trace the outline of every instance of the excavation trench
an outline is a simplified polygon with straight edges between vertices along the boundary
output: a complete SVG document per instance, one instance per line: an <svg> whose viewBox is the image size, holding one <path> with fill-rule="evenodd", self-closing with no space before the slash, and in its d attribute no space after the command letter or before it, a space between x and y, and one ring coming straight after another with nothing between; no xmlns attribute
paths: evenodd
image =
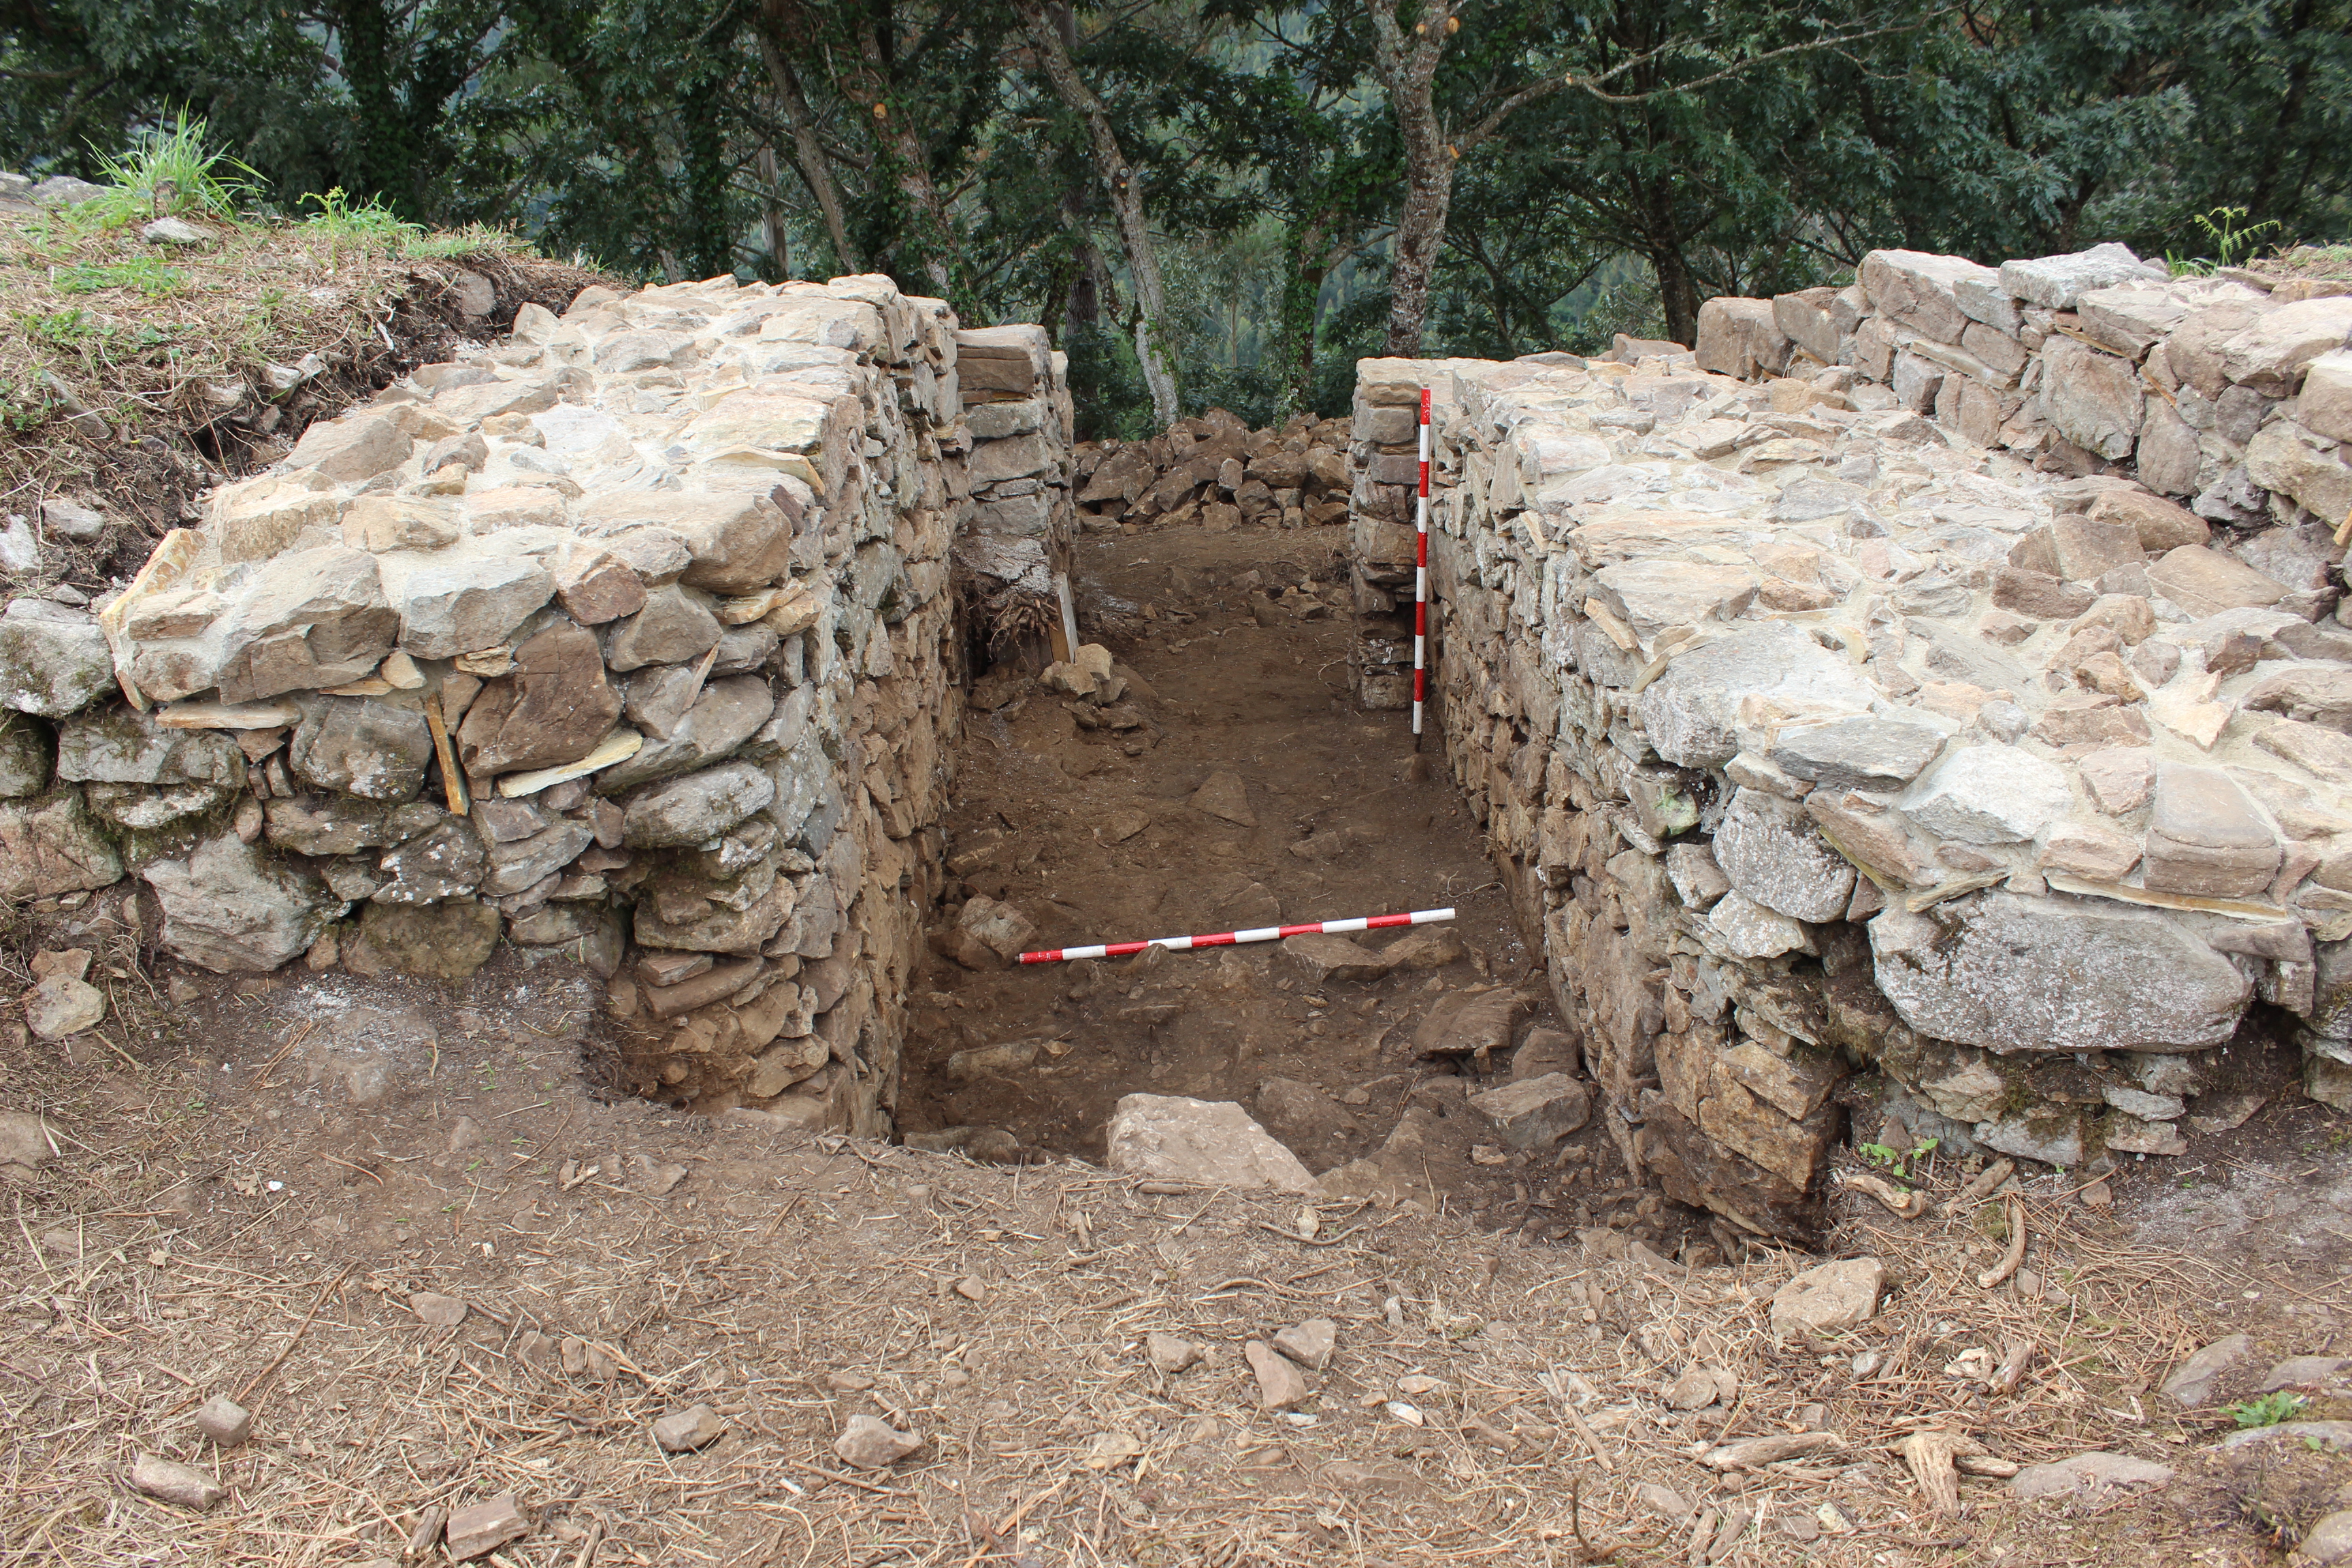
<svg viewBox="0 0 2352 1568"><path fill-rule="evenodd" d="M1514 1150L1469 1098L1516 1079L1577 1069L1576 1057L1472 818L1447 779L1433 738L1416 757L1404 714L1362 711L1354 700L1345 527L1205 532L1182 525L1082 536L1076 547L1082 637L1108 648L1126 689L1110 703L1056 691L1005 668L972 683L945 826L946 887L930 946L912 984L897 1126L906 1141L1003 1160L1065 1153L1099 1162L1120 1097L1139 1093L1238 1102L1333 1190L1473 1208L1494 1223L1560 1237L1619 1214L1655 1244L1679 1245L1683 1228L1630 1184L1597 1119L1563 1141ZM963 904L975 898L1007 902L1035 926L1034 950L1454 906L1454 923L1356 938L1373 962L1328 971L1306 942L1005 967L956 936Z"/></svg>

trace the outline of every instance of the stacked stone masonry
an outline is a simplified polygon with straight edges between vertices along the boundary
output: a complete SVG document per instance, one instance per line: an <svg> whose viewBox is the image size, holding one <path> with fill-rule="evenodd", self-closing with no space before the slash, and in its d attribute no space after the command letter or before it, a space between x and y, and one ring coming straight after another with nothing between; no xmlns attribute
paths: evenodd
<svg viewBox="0 0 2352 1568"><path fill-rule="evenodd" d="M905 987L935 878L964 647L950 578L956 568L1036 575L1070 531L1069 406L1060 359L1034 326L961 331L947 307L865 277L766 287L716 281L579 296L562 317L526 306L508 343L417 373L335 421L314 426L277 468L214 493L203 525L167 536L131 586L91 609L19 598L0 621L0 894L76 902L129 875L166 952L214 972L268 971L290 963L461 979L508 942L522 958L583 962L606 977L630 1087L706 1112L747 1108L804 1124L883 1133L896 1096Z"/></svg>
<svg viewBox="0 0 2352 1568"><path fill-rule="evenodd" d="M1252 430L1241 417L1219 407L1180 422L1166 434L1145 441L1090 443L1076 453L1075 498L1082 519L1098 528L1120 524L1198 525L1220 532L1247 523L1294 527L1331 525L1346 520L1350 477L1346 457L1349 427L1345 420L1297 416L1278 429Z"/></svg>
<svg viewBox="0 0 2352 1568"><path fill-rule="evenodd" d="M1425 384L1435 398L1432 568L1438 717L1450 765L1486 832L1623 1144L1675 1195L1761 1232L1803 1234L1816 1222L1823 1163L1849 1105L1869 1108L1863 1138L1927 1138L2071 1166L2109 1156L2180 1152L2184 1127L2226 1131L2251 1110L2224 1089L2218 1053L2253 1029L2297 1039L2311 1096L2352 1108L2352 636L2337 624L2330 531L2270 499L2226 529L2115 474L2072 476L1910 406L1878 406L1846 366L1757 383L1703 369L1671 344L1618 361L1361 362L1351 459L1360 696L1373 708L1398 703L1410 655L1414 404ZM2272 392L2291 412L2312 390L2273 354ZM2252 340L2222 353L2252 374Z"/></svg>

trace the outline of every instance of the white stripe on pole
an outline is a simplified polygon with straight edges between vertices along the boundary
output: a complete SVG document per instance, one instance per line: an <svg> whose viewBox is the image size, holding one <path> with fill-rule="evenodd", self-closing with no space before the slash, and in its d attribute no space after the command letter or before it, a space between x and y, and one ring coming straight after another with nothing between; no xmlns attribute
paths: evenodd
<svg viewBox="0 0 2352 1568"><path fill-rule="evenodd" d="M1425 647L1431 442L1431 392L1424 386L1419 399L1414 648L1412 730L1416 751L1423 732L1425 692Z"/></svg>
<svg viewBox="0 0 2352 1568"><path fill-rule="evenodd" d="M1181 951L1268 942L1297 935L1343 932L1411 926L1454 920L1455 910L1448 908L1344 920L1118 943L1107 943L1021 953L1018 962L1024 965L1076 959L1127 956L1154 946Z"/></svg>

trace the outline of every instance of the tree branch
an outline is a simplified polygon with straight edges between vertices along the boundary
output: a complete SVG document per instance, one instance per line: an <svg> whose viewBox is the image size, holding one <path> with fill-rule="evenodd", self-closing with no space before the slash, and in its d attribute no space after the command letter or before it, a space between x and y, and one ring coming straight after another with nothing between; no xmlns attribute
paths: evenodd
<svg viewBox="0 0 2352 1568"><path fill-rule="evenodd" d="M1606 91L1598 84L1615 79L1647 63L1675 53L1703 48L1703 41L1682 36L1633 56L1606 71L1584 76L1570 74L1560 79L1563 87L1581 91L1602 102L1619 105L1643 103L1694 90L1733 78L1756 66L1794 55L1839 50L1848 45L1874 38L1915 31L1943 12L1940 8L1929 11L1915 21L1833 35L1788 45L1739 59L1701 78L1633 93L1619 94Z"/></svg>

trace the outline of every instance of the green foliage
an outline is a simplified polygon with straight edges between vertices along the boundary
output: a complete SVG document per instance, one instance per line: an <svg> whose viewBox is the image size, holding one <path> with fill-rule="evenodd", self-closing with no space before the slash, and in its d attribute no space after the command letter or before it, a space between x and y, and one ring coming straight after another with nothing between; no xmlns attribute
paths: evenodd
<svg viewBox="0 0 2352 1568"><path fill-rule="evenodd" d="M2263 236L2277 232L2282 225L2274 219L2247 225L2247 209L2237 206L2219 206L2209 212L2191 215L2191 222L2202 232L2215 252L2211 257L2185 260L2173 252L2167 251L2168 265L2175 276L2210 274L2221 268L2234 266L2246 258Z"/></svg>
<svg viewBox="0 0 2352 1568"><path fill-rule="evenodd" d="M1856 1146L1856 1152L1874 1167L1885 1170L1901 1181L1913 1181L1917 1165L1939 1146L1939 1139L1929 1137L1919 1140L1907 1152L1877 1142L1867 1142Z"/></svg>
<svg viewBox="0 0 2352 1568"><path fill-rule="evenodd" d="M2304 1396L2286 1390L2279 1390L2225 1407L2241 1429L2269 1427L2292 1420L2305 1409L2306 1402Z"/></svg>
<svg viewBox="0 0 2352 1568"><path fill-rule="evenodd" d="M299 197L299 205L318 207L303 221L308 228L334 238L366 243L390 249L401 249L425 234L423 226L402 220L373 195L354 203L339 185L323 194L309 193Z"/></svg>
<svg viewBox="0 0 2352 1568"><path fill-rule="evenodd" d="M108 193L77 210L77 215L117 225L167 216L193 215L232 219L240 203L253 194L248 182L260 178L248 165L207 143L208 125L202 118L192 120L183 106L169 127L136 132L123 155L99 154L99 169Z"/></svg>
<svg viewBox="0 0 2352 1568"><path fill-rule="evenodd" d="M71 295L89 294L115 289L129 289L149 297L171 294L186 283L186 273L150 257L139 257L120 262L72 264L56 270L53 286L61 293Z"/></svg>
<svg viewBox="0 0 2352 1568"><path fill-rule="evenodd" d="M1066 353L1090 431L1143 433L1150 405L1133 355L1134 291L1085 129L1041 78L1009 0L0 0L0 144L28 171L107 178L115 222L170 205L222 217L265 196L338 240L394 256L457 255L499 243L499 229L647 280L733 274L772 281L873 268L949 301L966 321L1042 321ZM1969 0L1958 13L1915 0L1472 0L1433 79L1439 119L1458 132L1518 88L1574 74L1629 100L1570 89L1535 98L1461 153L1429 310L1426 352L1505 357L1546 349L1599 352L1614 333L1688 338L1699 301L1847 279L1865 250L1890 244L1999 260L2114 239L2229 266L2259 244L2344 239L2352 217L2352 0ZM1379 351L1404 164L1360 7L1182 0L1169 5L1055 13L1144 191L1168 280L1184 406L1226 404L1254 420L1347 409L1355 355ZM1770 52L1869 26L1892 29L1833 50ZM153 279L87 279L90 289L162 288ZM816 195L837 195L838 237Z"/></svg>

